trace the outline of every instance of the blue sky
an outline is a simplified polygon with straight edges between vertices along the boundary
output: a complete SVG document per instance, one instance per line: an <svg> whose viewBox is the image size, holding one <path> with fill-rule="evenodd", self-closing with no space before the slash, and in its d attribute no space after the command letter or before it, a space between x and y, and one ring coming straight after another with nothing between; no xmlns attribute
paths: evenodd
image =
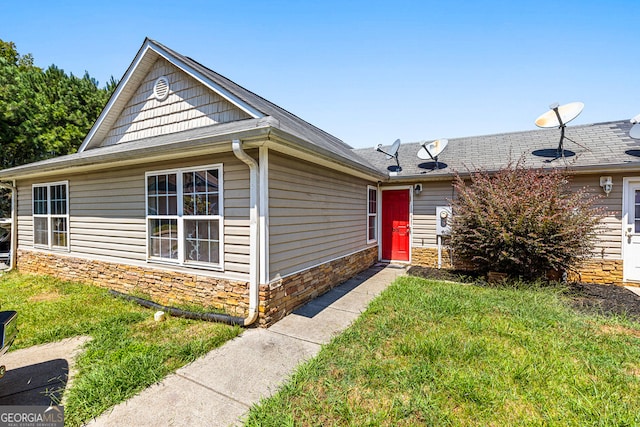
<svg viewBox="0 0 640 427"><path fill-rule="evenodd" d="M623 0L505 1L306 1L137 1L81 2L25 1L0 1L1 20L0 39L15 42L20 53L32 53L38 66L54 64L79 76L86 70L103 85L112 75L121 78L146 36L192 58L358 148L392 143L397 137L406 142L535 129L534 121L552 103L585 102L584 112L572 123L581 124L628 119L640 113L640 57L636 51L640 36L640 16L636 2Z"/></svg>

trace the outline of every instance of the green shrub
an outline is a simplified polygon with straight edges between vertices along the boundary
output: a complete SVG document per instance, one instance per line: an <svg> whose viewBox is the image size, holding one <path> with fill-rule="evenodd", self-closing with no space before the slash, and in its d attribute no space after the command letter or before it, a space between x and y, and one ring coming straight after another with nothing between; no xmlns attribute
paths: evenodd
<svg viewBox="0 0 640 427"><path fill-rule="evenodd" d="M593 205L597 197L589 195L585 188L578 190L570 188L570 176L566 170L548 170L527 168L523 159L491 174L483 170L472 172L467 182L457 174L454 181L456 197L452 202L453 214L450 243L457 258L472 264L482 272L495 271L527 279L543 278L550 271L565 271L573 269L581 261L591 255L597 233L597 227L604 213Z"/></svg>

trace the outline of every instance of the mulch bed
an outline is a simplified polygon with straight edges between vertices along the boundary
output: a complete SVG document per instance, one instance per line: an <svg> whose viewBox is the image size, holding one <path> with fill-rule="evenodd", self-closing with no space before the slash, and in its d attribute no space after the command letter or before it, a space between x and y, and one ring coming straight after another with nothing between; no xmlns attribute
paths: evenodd
<svg viewBox="0 0 640 427"><path fill-rule="evenodd" d="M640 296L620 286L615 286L580 283L567 283L564 293L569 299L573 307L582 312L593 313L609 316L615 316L620 315L627 316L636 320L640 320ZM471 283L486 283L482 277L467 271L441 269L413 266L408 271L409 275L436 280L444 280Z"/></svg>

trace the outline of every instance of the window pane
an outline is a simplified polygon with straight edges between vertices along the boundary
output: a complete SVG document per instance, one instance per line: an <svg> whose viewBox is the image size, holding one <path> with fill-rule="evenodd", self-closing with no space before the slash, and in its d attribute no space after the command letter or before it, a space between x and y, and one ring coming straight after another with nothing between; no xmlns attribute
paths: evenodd
<svg viewBox="0 0 640 427"><path fill-rule="evenodd" d="M167 193L170 194L176 194L177 192L177 175L175 174L171 174L167 175Z"/></svg>
<svg viewBox="0 0 640 427"><path fill-rule="evenodd" d="M187 220L185 223L185 260L203 262L216 264L219 263L219 220Z"/></svg>
<svg viewBox="0 0 640 427"><path fill-rule="evenodd" d="M51 213L55 215L66 215L66 185L56 185L51 187Z"/></svg>
<svg viewBox="0 0 640 427"><path fill-rule="evenodd" d="M48 218L36 217L34 220L34 243L41 245L48 245Z"/></svg>
<svg viewBox="0 0 640 427"><path fill-rule="evenodd" d="M148 176L147 181L147 191L149 195L156 195L157 193L157 176Z"/></svg>
<svg viewBox="0 0 640 427"><path fill-rule="evenodd" d="M52 246L56 246L67 247L67 222L66 218L52 218Z"/></svg>
<svg viewBox="0 0 640 427"><path fill-rule="evenodd" d="M167 190L167 188L166 175L159 175L157 180L157 184L158 188L157 190L158 194L166 194Z"/></svg>
<svg viewBox="0 0 640 427"><path fill-rule="evenodd" d="M33 187L33 214L48 214L47 207L47 187Z"/></svg>
<svg viewBox="0 0 640 427"><path fill-rule="evenodd" d="M151 219L149 223L150 243L149 252L151 256L177 260L178 256L177 219Z"/></svg>
<svg viewBox="0 0 640 427"><path fill-rule="evenodd" d="M173 195L172 196L168 196L168 208L167 213L170 215L177 215L177 196Z"/></svg>
<svg viewBox="0 0 640 427"><path fill-rule="evenodd" d="M177 215L177 197L176 193L177 189L176 184L177 174L162 174L164 175L147 176L147 190L148 194L147 207L147 215Z"/></svg>
<svg viewBox="0 0 640 427"><path fill-rule="evenodd" d="M369 213L376 213L377 211L377 191L374 189L369 189Z"/></svg>
<svg viewBox="0 0 640 427"><path fill-rule="evenodd" d="M183 174L183 212L185 216L194 215L219 215L218 200L218 170L188 172Z"/></svg>
<svg viewBox="0 0 640 427"><path fill-rule="evenodd" d="M157 215L158 211L158 202L157 197L153 196L149 196L148 199L148 207L147 214L150 215Z"/></svg>
<svg viewBox="0 0 640 427"><path fill-rule="evenodd" d="M212 170L210 170L206 171L207 189L208 192L217 192L218 190L218 179L219 179L218 175L219 171L216 169Z"/></svg>
<svg viewBox="0 0 640 427"><path fill-rule="evenodd" d="M369 216L368 221L368 239L371 240L376 240L376 217L374 216Z"/></svg>
<svg viewBox="0 0 640 427"><path fill-rule="evenodd" d="M193 193L194 191L194 173L190 172L186 173L183 173L183 184L184 192L187 193Z"/></svg>

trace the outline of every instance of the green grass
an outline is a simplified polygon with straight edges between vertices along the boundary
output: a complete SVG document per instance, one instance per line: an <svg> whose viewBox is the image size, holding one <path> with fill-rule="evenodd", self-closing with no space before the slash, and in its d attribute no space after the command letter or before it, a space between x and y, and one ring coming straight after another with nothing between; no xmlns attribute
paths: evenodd
<svg viewBox="0 0 640 427"><path fill-rule="evenodd" d="M432 281L403 276L383 293L351 327L322 349L318 357L303 365L277 394L252 408L246 424L250 426L340 426L413 426L418 425L441 426L532 426L640 426L640 324L622 319L607 319L573 312L557 290L533 286L522 288L490 288Z"/></svg>
<svg viewBox="0 0 640 427"><path fill-rule="evenodd" d="M65 420L68 425L79 425L163 378L167 374L188 363L239 334L240 328L220 324L170 317L164 322L154 322L153 317L154 311L109 295L106 290L88 285L61 281L47 277L23 275L13 272L0 276L0 300L2 309L18 310L19 333L12 350L55 341L72 336L87 335L92 338L78 358L76 368L78 372L71 386L64 394Z"/></svg>

